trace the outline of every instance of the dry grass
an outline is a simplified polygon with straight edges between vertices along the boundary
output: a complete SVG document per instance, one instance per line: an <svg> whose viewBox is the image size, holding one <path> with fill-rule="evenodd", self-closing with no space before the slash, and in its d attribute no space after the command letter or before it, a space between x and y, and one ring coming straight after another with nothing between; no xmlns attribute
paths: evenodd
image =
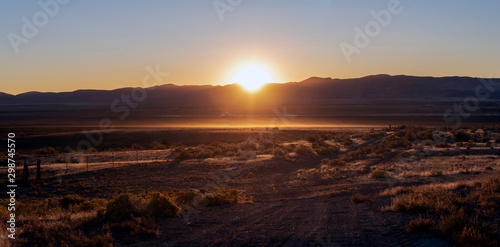
<svg viewBox="0 0 500 247"><path fill-rule="evenodd" d="M95 219L95 214L83 214L83 215L70 218L72 217L63 216L57 220L44 220L37 217L25 217L20 219L20 225L23 229L23 231L19 237L20 244L51 246L80 246L84 247L93 246L112 246L113 241L109 232L89 234L75 228L91 220Z"/></svg>
<svg viewBox="0 0 500 247"><path fill-rule="evenodd" d="M440 216L439 231L452 235L459 245L468 246L496 246L498 243L498 236L497 227L495 223L496 212L500 209L500 175L494 175L492 176L480 178L473 182L467 183L453 183L432 185L404 188L399 187L384 191L379 195L395 195L392 199L391 205L382 208L382 211L393 211L434 214ZM423 218L409 223L410 229L419 229L418 226L427 224Z"/></svg>
<svg viewBox="0 0 500 247"><path fill-rule="evenodd" d="M420 216L420 217L412 219L406 226L406 230L408 233L423 232L431 232L435 230L436 230L436 223L434 220Z"/></svg>
<svg viewBox="0 0 500 247"><path fill-rule="evenodd" d="M159 233L156 227L154 220L147 218L135 218L135 217L130 220L126 221L112 223L107 226L111 232L116 233L125 233L129 234L133 236L148 237L157 237Z"/></svg>
<svg viewBox="0 0 500 247"><path fill-rule="evenodd" d="M323 165L318 169L319 168L305 169L299 169L297 172L297 179L316 181L316 182L320 182L326 179L330 179L334 177L338 173L339 169L338 167L332 167L328 165Z"/></svg>
<svg viewBox="0 0 500 247"><path fill-rule="evenodd" d="M69 195L59 198L49 198L40 202L18 203L21 212L30 212L19 214L19 226L23 231L18 240L20 244L54 246L113 246L113 239L111 233L126 233L134 236L149 237L154 237L158 235L154 221L151 217L168 217L178 215L180 209L169 197L159 192L153 192L144 196L133 196L126 194L119 195L109 202L101 199L88 200L76 195ZM81 229L93 229L91 233Z"/></svg>

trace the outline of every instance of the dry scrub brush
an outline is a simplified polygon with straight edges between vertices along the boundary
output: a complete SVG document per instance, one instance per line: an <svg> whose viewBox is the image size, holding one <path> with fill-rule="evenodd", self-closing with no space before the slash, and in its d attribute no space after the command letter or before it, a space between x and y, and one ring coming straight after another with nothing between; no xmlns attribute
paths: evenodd
<svg viewBox="0 0 500 247"><path fill-rule="evenodd" d="M394 211L418 213L424 213L439 216L440 220L437 228L442 232L453 236L455 241L460 245L467 246L497 246L498 242L498 228L497 224L498 211L500 208L500 175L494 175L476 181L472 184L457 185L453 187L449 187L438 185L432 185L404 188L396 188L382 193L382 195L394 194L391 205L382 208L382 211ZM419 229L418 223L422 226L423 222L410 222L409 228L413 231Z"/></svg>

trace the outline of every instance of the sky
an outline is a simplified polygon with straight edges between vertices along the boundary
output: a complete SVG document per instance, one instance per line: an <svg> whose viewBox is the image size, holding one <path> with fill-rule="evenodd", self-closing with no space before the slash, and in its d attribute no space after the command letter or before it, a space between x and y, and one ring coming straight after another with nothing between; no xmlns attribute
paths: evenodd
<svg viewBox="0 0 500 247"><path fill-rule="evenodd" d="M15 94L31 91L52 92L71 91L79 89L109 89L144 86L144 78L151 74L147 67L164 72L162 79L153 83L162 84L171 83L179 85L222 85L233 83L228 76L240 64L250 61L259 61L272 70L277 82L301 81L310 77L352 78L375 74L430 76L448 76L499 77L500 61L500 1L494 0L306 0L195 0L169 1L152 0L136 1L128 0L86 1L54 0L22 1L0 0L0 92ZM41 7L46 2L50 8ZM372 13L381 16L377 20Z"/></svg>

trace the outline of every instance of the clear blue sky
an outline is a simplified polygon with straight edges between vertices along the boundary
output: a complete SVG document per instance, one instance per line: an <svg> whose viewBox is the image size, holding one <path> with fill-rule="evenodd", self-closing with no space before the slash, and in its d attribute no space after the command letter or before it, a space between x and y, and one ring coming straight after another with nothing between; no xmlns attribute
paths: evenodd
<svg viewBox="0 0 500 247"><path fill-rule="evenodd" d="M355 26L363 29L367 23L374 19L369 12L387 9L388 0L244 0L230 12L226 12L222 22L211 0L149 1L114 0L102 1L93 0L81 1L73 0L61 6L59 12L47 22L28 43L19 45L19 53L14 52L7 35L11 33L20 34L23 26L22 16L31 20L35 13L42 10L37 1L20 1L2 0L0 12L0 71L1 91L15 94L28 91L68 91L84 88L110 89L128 86L141 86L141 81L147 73L144 67L157 65L170 74L163 83L186 84L228 84L227 76L235 66L249 60L258 60L272 68L280 81L299 81L312 76L339 78L357 77L379 73L440 76L457 75L489 77L499 77L500 61L500 0L401 0L402 12L392 16L391 22L358 54L353 54L349 64L340 48L342 42L353 44Z"/></svg>

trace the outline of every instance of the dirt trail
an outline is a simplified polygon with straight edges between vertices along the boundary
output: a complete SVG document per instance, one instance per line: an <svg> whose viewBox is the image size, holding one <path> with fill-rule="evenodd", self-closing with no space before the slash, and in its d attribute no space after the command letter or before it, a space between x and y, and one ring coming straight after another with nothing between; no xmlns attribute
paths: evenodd
<svg viewBox="0 0 500 247"><path fill-rule="evenodd" d="M383 182L361 182L349 185L344 183L332 184L316 184L312 182L296 181L296 170L319 167L320 158L310 156L300 159L295 162L281 160L270 162L260 169L252 170L256 177L249 183L240 183L234 182L230 185L245 189L248 194L254 196L254 203L204 208L189 217L189 223L182 217L158 220L160 236L156 239L149 240L131 245L140 246L155 246L159 245L170 246L389 246L417 246L416 240L410 239L404 231L405 217L394 213L380 213L380 205L385 201L371 202L353 205L349 198L356 192L362 190L363 194L374 195L388 186ZM348 151L380 142L389 135L367 142ZM345 191L339 188L355 187L356 189Z"/></svg>

